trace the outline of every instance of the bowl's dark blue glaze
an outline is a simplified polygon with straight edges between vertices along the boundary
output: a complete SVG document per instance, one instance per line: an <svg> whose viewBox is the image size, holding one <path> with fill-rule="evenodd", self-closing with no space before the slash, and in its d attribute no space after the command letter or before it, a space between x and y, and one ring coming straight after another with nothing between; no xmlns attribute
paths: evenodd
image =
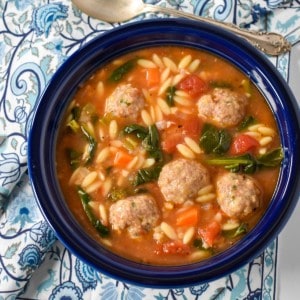
<svg viewBox="0 0 300 300"><path fill-rule="evenodd" d="M74 254L98 270L115 278L136 284L157 287L189 286L201 282L212 280L225 275L244 265L262 252L281 230L289 218L297 202L299 194L300 157L298 152L300 148L299 135L299 116L294 112L299 110L290 89L267 58L243 40L218 28L203 23L179 19L145 21L122 26L98 37L70 57L56 73L43 94L35 114L29 140L29 171L35 195L41 210L58 237ZM56 176L55 153L58 129L64 112L78 85L105 63L117 56L136 49L157 45L176 45L192 47L208 51L229 61L249 76L266 97L278 123L285 157L283 163L278 184L273 198L264 216L257 226L243 239L228 250L208 260L188 265L171 267L149 266L129 261L109 252L88 236L69 211L63 198Z"/></svg>

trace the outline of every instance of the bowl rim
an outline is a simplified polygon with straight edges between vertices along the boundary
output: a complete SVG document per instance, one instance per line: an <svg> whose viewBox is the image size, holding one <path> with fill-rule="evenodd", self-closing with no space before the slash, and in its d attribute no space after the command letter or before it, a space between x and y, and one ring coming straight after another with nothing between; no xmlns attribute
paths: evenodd
<svg viewBox="0 0 300 300"><path fill-rule="evenodd" d="M290 89L277 70L266 57L247 42L231 33L210 24L184 19L167 18L138 21L119 26L95 38L69 57L55 73L42 94L34 115L28 141L28 161L29 173L35 198L45 218L59 239L73 253L83 261L110 277L137 285L164 288L175 287L184 287L213 280L230 273L252 260L261 253L264 249L279 233L287 221L297 203L297 196L300 191L300 179L293 175L300 172L300 159L296 154L300 146L299 137L299 117L296 113L297 103ZM265 85L264 93L271 93L273 100L269 103L278 123L285 156L274 196L265 214L270 214L275 222L271 223L264 217L246 237L229 249L205 261L181 266L151 266L130 261L110 252L89 237L73 217L69 215L66 204L55 199L63 199L56 178L54 153L49 150L55 149L58 126L64 111L79 83L83 81L105 62L127 52L154 44L170 44L195 47L211 52L227 60L246 73L258 85ZM87 248L82 248L74 238L79 235L81 243L85 244ZM104 57L95 63L100 54ZM172 37L166 43L166 35ZM71 84L72 90L65 89ZM184 41L178 38L185 35ZM101 260L96 258L101 254ZM203 41L200 45L195 42ZM120 48L115 47L116 43ZM255 249L251 248L255 244Z"/></svg>

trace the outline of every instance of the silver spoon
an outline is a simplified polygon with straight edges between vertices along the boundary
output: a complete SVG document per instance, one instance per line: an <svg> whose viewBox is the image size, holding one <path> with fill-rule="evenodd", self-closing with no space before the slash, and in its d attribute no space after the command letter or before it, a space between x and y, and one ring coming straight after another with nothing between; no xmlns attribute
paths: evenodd
<svg viewBox="0 0 300 300"><path fill-rule="evenodd" d="M258 32L242 29L235 25L221 22L210 18L206 18L164 7L146 4L141 0L72 0L77 7L88 15L101 20L109 22L120 22L128 20L143 13L150 12L159 12L180 17L183 17L208 23L219 26L232 32L244 38L258 49L266 53L266 54L275 56L286 52L291 49L291 45L284 37L279 34L271 32Z"/></svg>

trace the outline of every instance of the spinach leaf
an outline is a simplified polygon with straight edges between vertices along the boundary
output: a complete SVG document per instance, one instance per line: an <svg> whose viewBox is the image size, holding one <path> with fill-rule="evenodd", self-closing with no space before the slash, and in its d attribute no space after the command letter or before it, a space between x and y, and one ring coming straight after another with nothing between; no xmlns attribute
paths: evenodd
<svg viewBox="0 0 300 300"><path fill-rule="evenodd" d="M160 147L159 137L159 133L156 126L154 125L152 125L148 127L148 134L144 139L142 142L142 145L147 152L148 152L149 156L155 159L155 161L159 162L162 161L163 157Z"/></svg>
<svg viewBox="0 0 300 300"><path fill-rule="evenodd" d="M146 150L150 157L154 158L156 162L152 167L142 169L138 170L134 179L133 180L133 185L137 186L141 184L157 180L162 167L163 156L162 152L160 148L160 139L158 130L155 124L151 125L147 128L136 124L126 126L123 130L124 133L130 134L134 134L138 139L142 140L142 147Z"/></svg>
<svg viewBox="0 0 300 300"><path fill-rule="evenodd" d="M159 133L157 128L155 124L151 125L147 128L137 124L131 124L133 125L126 126L123 130L124 133L130 134L134 134L138 139L142 140L142 145L144 149L148 152L149 156L153 158L158 162L162 161L163 157L162 152L160 148Z"/></svg>
<svg viewBox="0 0 300 300"><path fill-rule="evenodd" d="M252 125L256 122L255 118L252 116L248 116L239 124L238 129L240 131L241 131L247 128Z"/></svg>
<svg viewBox="0 0 300 300"><path fill-rule="evenodd" d="M248 227L246 223L242 223L236 230L233 235L233 237L236 237L244 234L247 233L248 229Z"/></svg>
<svg viewBox="0 0 300 300"><path fill-rule="evenodd" d="M127 134L132 134L136 135L136 137L142 140L145 139L148 134L148 130L147 128L137 124L127 125L123 130L123 132Z"/></svg>
<svg viewBox="0 0 300 300"><path fill-rule="evenodd" d="M151 182L157 180L161 171L162 167L162 165L161 164L157 164L153 166L148 168L140 169L137 173L133 181L133 185L136 186L146 183Z"/></svg>
<svg viewBox="0 0 300 300"><path fill-rule="evenodd" d="M232 138L229 132L223 129L219 131L219 141L217 145L213 150L214 153L222 154L228 151L229 148L231 144Z"/></svg>
<svg viewBox="0 0 300 300"><path fill-rule="evenodd" d="M71 110L69 119L71 120L67 123L67 127L71 129L72 131L76 133L80 129L79 120L81 112L80 108L78 106L74 106Z"/></svg>
<svg viewBox="0 0 300 300"><path fill-rule="evenodd" d="M114 82L118 82L119 81L128 73L132 70L135 64L136 59L133 59L126 62L114 70L113 71L109 77L109 80Z"/></svg>
<svg viewBox="0 0 300 300"><path fill-rule="evenodd" d="M76 106L75 106L71 109L71 113L72 119L78 121L80 117L81 111L80 107Z"/></svg>
<svg viewBox="0 0 300 300"><path fill-rule="evenodd" d="M119 200L122 199L126 198L128 195L128 191L126 189L119 187L113 187L110 191L108 195L107 196L108 200L112 201L114 202Z"/></svg>
<svg viewBox="0 0 300 300"><path fill-rule="evenodd" d="M203 243L202 239L198 238L196 238L193 242L193 246L198 249L204 249L203 244Z"/></svg>
<svg viewBox="0 0 300 300"><path fill-rule="evenodd" d="M167 104L171 107L174 106L174 98L176 90L177 89L173 86L171 86L167 88L166 93L166 100Z"/></svg>
<svg viewBox="0 0 300 300"><path fill-rule="evenodd" d="M228 151L229 148L231 143L232 138L230 133L227 130L223 129L219 129L214 126L210 124L206 123L203 128L202 134L200 138L200 145L204 152L208 154L212 153L219 154L223 154Z"/></svg>
<svg viewBox="0 0 300 300"><path fill-rule="evenodd" d="M193 242L193 247L197 249L203 253L203 255L207 256L208 257L214 254L214 249L212 247L208 248L205 248L204 245L203 240L200 238L196 238Z"/></svg>
<svg viewBox="0 0 300 300"><path fill-rule="evenodd" d="M109 228L102 224L100 220L98 219L97 219L88 203L91 201L90 195L86 193L83 189L79 187L77 191L79 196L84 210L89 220L93 226L97 231L101 237L107 237L109 234Z"/></svg>
<svg viewBox="0 0 300 300"><path fill-rule="evenodd" d="M81 130L83 133L88 142L88 156L86 160L85 164L87 164L91 163L94 157L97 146L97 142L94 138L84 126L82 124L81 129Z"/></svg>
<svg viewBox="0 0 300 300"><path fill-rule="evenodd" d="M284 156L282 148L278 148L266 153L257 158L257 160L258 164L267 167L273 167L278 166L281 162L283 160Z"/></svg>
<svg viewBox="0 0 300 300"><path fill-rule="evenodd" d="M73 119L69 121L67 125L67 127L71 129L74 133L78 132L78 131L80 128L80 126L78 122L74 119Z"/></svg>
<svg viewBox="0 0 300 300"><path fill-rule="evenodd" d="M219 166L223 166L224 168L229 170L233 172L241 172L250 174L255 172L258 169L264 167L274 167L280 165L283 158L283 152L282 148L277 148L259 157L255 157L250 154L246 154L238 156L224 157L219 157L207 160L206 162L211 165Z"/></svg>
<svg viewBox="0 0 300 300"><path fill-rule="evenodd" d="M82 153L77 151L73 149L67 148L66 151L70 166L71 166L72 170L74 170L79 166L81 161Z"/></svg>

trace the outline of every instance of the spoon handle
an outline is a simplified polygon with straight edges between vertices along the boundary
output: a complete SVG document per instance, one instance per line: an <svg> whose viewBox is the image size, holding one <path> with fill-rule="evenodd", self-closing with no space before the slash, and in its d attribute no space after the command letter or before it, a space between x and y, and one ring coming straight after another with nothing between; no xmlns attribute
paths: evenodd
<svg viewBox="0 0 300 300"><path fill-rule="evenodd" d="M242 29L235 25L226 23L209 18L205 17L198 16L188 13L164 7L157 6L146 4L144 6L143 12L159 12L163 13L191 19L208 23L219 26L232 32L236 34L245 39L258 49L269 55L275 56L286 52L291 50L291 44L281 35L276 33L270 32L257 32L255 31Z"/></svg>

